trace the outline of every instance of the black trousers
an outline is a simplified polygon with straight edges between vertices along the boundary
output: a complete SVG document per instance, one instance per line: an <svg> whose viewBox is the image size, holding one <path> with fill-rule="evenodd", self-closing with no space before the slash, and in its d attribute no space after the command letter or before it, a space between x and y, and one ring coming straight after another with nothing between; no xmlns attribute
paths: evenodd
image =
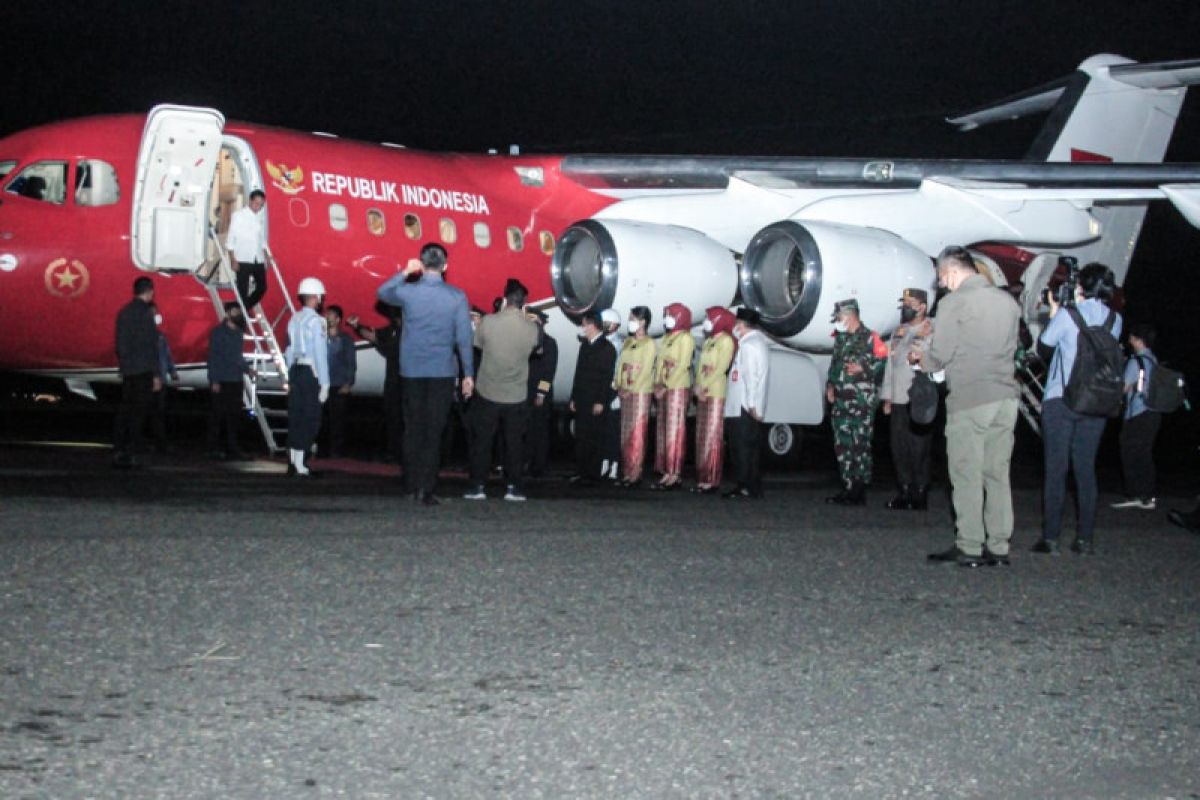
<svg viewBox="0 0 1200 800"><path fill-rule="evenodd" d="M748 490L752 495L762 495L762 487L760 461L760 449L763 436L763 423L754 418L743 408L739 417L727 417L725 427L730 436L729 450L735 480L738 487Z"/></svg>
<svg viewBox="0 0 1200 800"><path fill-rule="evenodd" d="M621 463L621 415L619 409L614 410L610 405L605 407L602 417L603 432L600 458L617 464Z"/></svg>
<svg viewBox="0 0 1200 800"><path fill-rule="evenodd" d="M122 376L122 398L114 423L114 456L131 456L141 451L143 434L147 415L153 398L153 381L156 373L149 372Z"/></svg>
<svg viewBox="0 0 1200 800"><path fill-rule="evenodd" d="M524 453L528 467L528 475L539 476L545 473L548 465L551 433L551 417L552 399L550 395L546 395L541 406L529 402L524 449Z"/></svg>
<svg viewBox="0 0 1200 800"><path fill-rule="evenodd" d="M306 365L294 364L289 371L288 414L288 447L309 453L320 431L322 419L322 409L319 397L320 388L312 368Z"/></svg>
<svg viewBox="0 0 1200 800"><path fill-rule="evenodd" d="M497 427L501 429L503 440L503 464L506 483L518 488L522 486L523 442L529 411L525 401L513 403L497 403L477 395L472 402L470 423L473 427L470 452L470 479L473 484L485 484L492 460L492 450L496 437Z"/></svg>
<svg viewBox="0 0 1200 800"><path fill-rule="evenodd" d="M236 276L236 283L238 292L242 299L247 311L251 311L259 303L266 292L267 285L265 264L261 262L239 262L239 267ZM253 280L253 287L250 286Z"/></svg>
<svg viewBox="0 0 1200 800"><path fill-rule="evenodd" d="M221 450L221 433L224 428L226 454L236 454L240 449L237 436L239 419L242 409L243 383L239 382L219 382L220 391L211 393L210 408L207 431L207 442L209 451L214 453Z"/></svg>
<svg viewBox="0 0 1200 800"><path fill-rule="evenodd" d="M1126 494L1132 498L1149 499L1155 496L1156 488L1156 471L1153 456L1153 448L1161 423L1162 413L1146 411L1124 421L1119 437L1119 441Z"/></svg>
<svg viewBox="0 0 1200 800"><path fill-rule="evenodd" d="M398 464L402 462L404 428L401 383L399 378L385 381L383 393L386 457L389 462Z"/></svg>
<svg viewBox="0 0 1200 800"><path fill-rule="evenodd" d="M606 413L595 415L591 413L591 404L585 404L581 407L576 406L574 431L577 467L579 474L588 478L597 479L601 477L601 462L603 450L603 438L605 434Z"/></svg>
<svg viewBox="0 0 1200 800"><path fill-rule="evenodd" d="M349 395L340 393L341 386L331 386L329 396L326 403L326 411L328 420L328 457L340 457L343 453L345 441L345 427Z"/></svg>
<svg viewBox="0 0 1200 800"><path fill-rule="evenodd" d="M401 378L404 418L404 436L403 451L405 479L408 491L412 493L422 492L433 493L440 461L442 435L454 396L455 378Z"/></svg>
<svg viewBox="0 0 1200 800"><path fill-rule="evenodd" d="M167 448L169 443L166 423L167 405L167 390L164 379L164 386L160 391L152 393L151 406L149 410L149 416L150 432L157 448L163 450Z"/></svg>
<svg viewBox="0 0 1200 800"><path fill-rule="evenodd" d="M919 425L913 422L909 414L910 404L893 403L890 418L890 440L892 459L900 486L928 486L930 479L930 459L933 425Z"/></svg>

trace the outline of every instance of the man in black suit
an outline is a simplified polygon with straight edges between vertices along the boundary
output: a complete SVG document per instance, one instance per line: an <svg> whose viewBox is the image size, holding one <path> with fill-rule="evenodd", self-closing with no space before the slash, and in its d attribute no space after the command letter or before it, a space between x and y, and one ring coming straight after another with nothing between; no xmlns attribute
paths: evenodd
<svg viewBox="0 0 1200 800"><path fill-rule="evenodd" d="M601 476L602 439L604 432L604 413L614 397L613 377L616 360L616 349L604 336L599 312L589 311L583 315L581 322L581 340L569 407L575 418L576 453L578 472L573 480L577 482L600 480Z"/></svg>

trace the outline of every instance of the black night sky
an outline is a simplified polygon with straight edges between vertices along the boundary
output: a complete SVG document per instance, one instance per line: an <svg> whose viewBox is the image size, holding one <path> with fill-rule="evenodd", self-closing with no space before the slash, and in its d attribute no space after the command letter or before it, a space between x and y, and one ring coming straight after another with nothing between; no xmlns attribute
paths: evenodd
<svg viewBox="0 0 1200 800"><path fill-rule="evenodd" d="M150 2L9 0L1 17L0 69L5 89L0 134L61 118L112 112L143 112L160 102L212 105L227 117L429 149L478 151L518 144L526 151L909 156L976 158L1021 157L1039 122L1022 121L961 135L942 118L1062 76L1090 54L1112 52L1143 61L1200 57L1200 2L1021 2L854 0L793 2L529 2L523 3L367 1L343 2ZM1167 339L1159 349L1200 366L1194 311L1200 302L1196 260L1200 238L1167 204L1151 212L1127 286L1130 315L1158 319ZM1168 159L1200 161L1200 97L1186 104Z"/></svg>

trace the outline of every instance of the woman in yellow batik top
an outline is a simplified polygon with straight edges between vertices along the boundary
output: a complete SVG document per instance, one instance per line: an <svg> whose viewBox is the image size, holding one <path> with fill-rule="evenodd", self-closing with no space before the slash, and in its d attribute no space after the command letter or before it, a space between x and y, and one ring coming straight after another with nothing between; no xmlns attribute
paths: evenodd
<svg viewBox="0 0 1200 800"><path fill-rule="evenodd" d="M633 488L639 485L643 468L651 400L653 395L656 343L647 335L652 313L646 306L637 306L631 309L628 324L629 335L625 340L617 366L616 385L621 407L622 486Z"/></svg>
<svg viewBox="0 0 1200 800"><path fill-rule="evenodd" d="M723 454L722 450L724 410L727 387L727 376L736 348L736 342L732 334L735 315L726 308L715 306L707 309L703 328L706 338L702 348L695 384L695 394L697 401L696 428L696 458L697 484L691 491L703 494L713 494L718 491L722 480Z"/></svg>
<svg viewBox="0 0 1200 800"><path fill-rule="evenodd" d="M655 374L654 393L658 403L655 468L663 477L650 488L658 490L678 489L682 487L681 475L686 453L686 414L692 382L691 368L694 351L694 341L691 331L692 320L690 309L680 303L673 303L664 308L663 325L667 332L660 344Z"/></svg>

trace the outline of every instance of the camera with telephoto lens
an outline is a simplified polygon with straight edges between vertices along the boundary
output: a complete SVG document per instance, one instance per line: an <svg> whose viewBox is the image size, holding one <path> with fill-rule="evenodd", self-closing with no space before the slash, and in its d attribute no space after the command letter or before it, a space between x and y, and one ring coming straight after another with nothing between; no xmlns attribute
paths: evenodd
<svg viewBox="0 0 1200 800"><path fill-rule="evenodd" d="M1052 295L1059 306L1070 307L1075 304L1075 295L1080 269L1077 258L1070 256L1060 256L1057 267L1065 269L1066 273L1064 280L1054 290L1048 287L1043 289L1042 300L1044 304L1049 305Z"/></svg>

